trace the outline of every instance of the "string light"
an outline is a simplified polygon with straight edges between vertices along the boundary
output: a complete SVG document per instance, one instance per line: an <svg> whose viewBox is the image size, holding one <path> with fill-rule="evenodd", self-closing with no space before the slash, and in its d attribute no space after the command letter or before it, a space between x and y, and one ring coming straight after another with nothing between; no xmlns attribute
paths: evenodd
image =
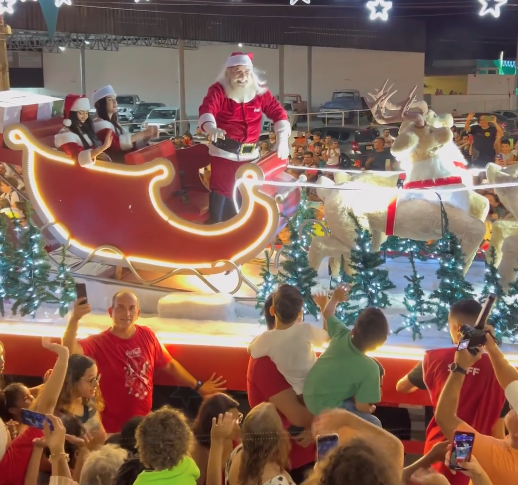
<svg viewBox="0 0 518 485"><path fill-rule="evenodd" d="M480 16L485 16L489 14L496 18L500 17L501 11L501 7L507 4L507 0L478 0L481 5L481 9L479 13Z"/></svg>
<svg viewBox="0 0 518 485"><path fill-rule="evenodd" d="M384 0L372 0L367 2L366 6L370 11L370 20L380 19L384 21L387 21L389 17L388 11L392 8L392 2Z"/></svg>
<svg viewBox="0 0 518 485"><path fill-rule="evenodd" d="M256 297L257 301L256 305L256 309L260 309L262 313L264 310L264 305L265 301L276 289L278 285L278 277L271 272L271 260L269 252L265 250L265 262L261 270L260 275L262 279L262 283L259 287ZM259 322L264 323L265 319L263 314Z"/></svg>

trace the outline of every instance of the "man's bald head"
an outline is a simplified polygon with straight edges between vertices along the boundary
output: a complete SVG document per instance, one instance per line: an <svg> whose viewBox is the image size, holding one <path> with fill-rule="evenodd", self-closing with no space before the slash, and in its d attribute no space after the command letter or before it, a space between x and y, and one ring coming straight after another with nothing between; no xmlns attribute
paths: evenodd
<svg viewBox="0 0 518 485"><path fill-rule="evenodd" d="M137 295L130 291L125 290L116 293L112 299L112 304L108 311L111 318L112 318L114 329L123 334L130 333L134 330L133 326L140 314L139 304Z"/></svg>
<svg viewBox="0 0 518 485"><path fill-rule="evenodd" d="M118 297L128 297L128 296L132 297L136 300L137 304L138 307L139 305L138 297L134 292L126 290L123 290L118 292L113 295L112 300L111 306L113 309L116 305Z"/></svg>

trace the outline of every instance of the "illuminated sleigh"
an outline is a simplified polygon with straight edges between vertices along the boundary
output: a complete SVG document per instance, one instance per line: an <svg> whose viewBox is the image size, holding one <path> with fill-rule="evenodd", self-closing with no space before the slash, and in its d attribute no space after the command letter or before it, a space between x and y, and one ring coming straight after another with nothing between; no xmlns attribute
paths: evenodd
<svg viewBox="0 0 518 485"><path fill-rule="evenodd" d="M245 178L240 187L242 206L236 217L222 224L202 225L207 219L208 193L199 176L199 170L210 163L207 146L203 145L177 151L169 140L126 154L124 165L97 160L94 165L82 167L63 153L52 148L54 136L62 126L62 118L11 125L4 132L4 143L13 150L21 152L26 188L34 209L41 220L61 244L70 244L69 249L74 255L118 266L131 266L136 269L162 271L192 267L205 275L230 270L261 254L284 223L278 213L290 216L300 202L300 190L288 190L279 198L279 187L260 185L262 180L293 181L284 171L287 164L272 154L262 159L257 165L247 164L239 170L236 178Z"/></svg>

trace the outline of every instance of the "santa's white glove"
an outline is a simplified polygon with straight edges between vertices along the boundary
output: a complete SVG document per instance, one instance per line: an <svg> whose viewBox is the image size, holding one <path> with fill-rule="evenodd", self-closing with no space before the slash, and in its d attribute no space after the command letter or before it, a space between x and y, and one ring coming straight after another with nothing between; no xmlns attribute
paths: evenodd
<svg viewBox="0 0 518 485"><path fill-rule="evenodd" d="M210 141L215 142L219 139L225 139L226 131L218 128L215 124L211 122L208 122L203 125L203 131L209 135L209 137Z"/></svg>
<svg viewBox="0 0 518 485"><path fill-rule="evenodd" d="M285 160L289 157L290 153L289 143L289 139L279 138L277 149L277 155L281 160Z"/></svg>

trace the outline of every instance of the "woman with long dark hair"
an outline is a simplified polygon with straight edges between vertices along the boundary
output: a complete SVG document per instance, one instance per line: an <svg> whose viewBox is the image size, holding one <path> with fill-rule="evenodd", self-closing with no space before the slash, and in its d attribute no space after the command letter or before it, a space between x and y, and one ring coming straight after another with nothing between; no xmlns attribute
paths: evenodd
<svg viewBox="0 0 518 485"><path fill-rule="evenodd" d="M125 132L123 128L119 123L117 113L117 96L112 86L108 85L98 90L93 93L92 100L97 111L97 117L93 122L96 135L103 143L110 134L113 138L111 145L111 150L121 152L132 150L134 148L138 149L147 145L150 139L158 137L158 127L150 127L140 132L132 134Z"/></svg>
<svg viewBox="0 0 518 485"><path fill-rule="evenodd" d="M64 119L63 123L65 126L55 137L55 145L57 149L63 151L70 157L83 166L94 163L97 157L101 156L105 159L110 160L104 153L111 145L112 141L112 137L106 137L101 144L95 133L93 124L89 116L90 104L87 97L75 94L70 94L65 98L64 107Z"/></svg>

